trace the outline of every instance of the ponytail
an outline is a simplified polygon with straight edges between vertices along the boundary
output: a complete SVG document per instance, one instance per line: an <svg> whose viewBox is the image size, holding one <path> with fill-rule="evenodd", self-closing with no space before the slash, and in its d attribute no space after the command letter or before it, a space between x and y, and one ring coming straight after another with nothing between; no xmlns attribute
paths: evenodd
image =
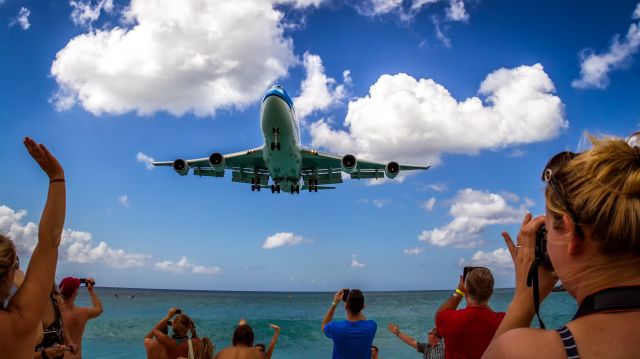
<svg viewBox="0 0 640 359"><path fill-rule="evenodd" d="M201 339L202 344L202 349L198 355L198 359L212 359L215 351L215 346L212 341L209 337L205 337Z"/></svg>

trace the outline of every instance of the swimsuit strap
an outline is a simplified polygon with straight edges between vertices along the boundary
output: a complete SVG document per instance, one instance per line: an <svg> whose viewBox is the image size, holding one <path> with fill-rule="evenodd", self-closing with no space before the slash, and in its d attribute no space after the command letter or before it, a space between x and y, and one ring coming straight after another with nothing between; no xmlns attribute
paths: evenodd
<svg viewBox="0 0 640 359"><path fill-rule="evenodd" d="M568 359L579 359L579 355L575 341L569 328L565 326L564 327L557 329L557 331L561 338L566 354Z"/></svg>

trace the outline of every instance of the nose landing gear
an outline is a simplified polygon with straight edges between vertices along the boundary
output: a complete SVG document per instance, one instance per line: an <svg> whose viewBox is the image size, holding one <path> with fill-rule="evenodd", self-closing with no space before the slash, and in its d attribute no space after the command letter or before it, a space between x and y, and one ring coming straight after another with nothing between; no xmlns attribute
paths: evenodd
<svg viewBox="0 0 640 359"><path fill-rule="evenodd" d="M272 129L273 139L275 139L271 142L270 147L272 151L275 150L280 150L281 146L280 147L279 136L279 128L274 128Z"/></svg>

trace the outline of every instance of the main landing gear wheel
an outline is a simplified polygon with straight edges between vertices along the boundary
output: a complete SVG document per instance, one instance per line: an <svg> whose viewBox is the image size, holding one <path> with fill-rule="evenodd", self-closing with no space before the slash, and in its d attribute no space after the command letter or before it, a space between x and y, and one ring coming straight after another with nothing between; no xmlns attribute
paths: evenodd
<svg viewBox="0 0 640 359"><path fill-rule="evenodd" d="M271 192L274 193L275 193L275 185L271 185Z"/></svg>
<svg viewBox="0 0 640 359"><path fill-rule="evenodd" d="M256 190L256 186L252 184L251 186L251 190L254 191Z"/></svg>

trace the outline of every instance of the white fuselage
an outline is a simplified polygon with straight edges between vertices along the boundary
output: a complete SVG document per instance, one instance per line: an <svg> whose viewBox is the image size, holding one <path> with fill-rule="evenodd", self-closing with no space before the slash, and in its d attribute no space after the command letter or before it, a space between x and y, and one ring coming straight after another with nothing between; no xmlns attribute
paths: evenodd
<svg viewBox="0 0 640 359"><path fill-rule="evenodd" d="M261 125L265 143L263 150L263 158L274 182L282 186L283 190L289 192L292 185L299 185L301 174L301 161L299 125L290 99L285 92L278 92L274 88L275 93L268 92L264 99L261 108Z"/></svg>

